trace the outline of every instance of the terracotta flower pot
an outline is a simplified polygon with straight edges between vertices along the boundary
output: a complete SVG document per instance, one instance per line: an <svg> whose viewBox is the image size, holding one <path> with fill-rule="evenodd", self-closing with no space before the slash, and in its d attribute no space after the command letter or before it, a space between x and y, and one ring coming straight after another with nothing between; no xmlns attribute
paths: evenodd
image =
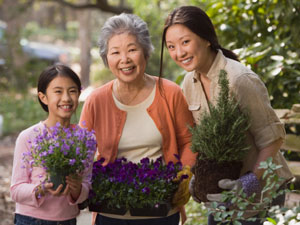
<svg viewBox="0 0 300 225"><path fill-rule="evenodd" d="M124 215L127 211L128 210L124 207L125 208L111 208L107 207L107 204L102 203L100 204L89 204L89 211L95 212L110 213L108 214Z"/></svg>
<svg viewBox="0 0 300 225"><path fill-rule="evenodd" d="M239 177L242 166L242 162L226 162L218 163L214 161L197 160L195 165L192 170L195 176L195 180L194 191L197 198L203 202L207 202L208 201L206 197L207 194L211 194L220 193L225 190L218 187L218 181L222 179L238 179Z"/></svg>
<svg viewBox="0 0 300 225"><path fill-rule="evenodd" d="M167 216L168 213L171 208L171 205L168 203L163 203L165 204L160 204L156 206L152 207L138 208L131 208L130 211L131 216L147 216L152 217L150 216L157 217L162 217Z"/></svg>

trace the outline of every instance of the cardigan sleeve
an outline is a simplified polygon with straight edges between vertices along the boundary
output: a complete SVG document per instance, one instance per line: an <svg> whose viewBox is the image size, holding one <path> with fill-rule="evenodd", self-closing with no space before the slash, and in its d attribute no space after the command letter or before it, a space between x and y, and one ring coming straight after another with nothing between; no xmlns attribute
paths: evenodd
<svg viewBox="0 0 300 225"><path fill-rule="evenodd" d="M90 130L94 129L93 125L94 123L93 104L92 100L93 100L92 96L89 96L89 97L85 102L83 106L83 108L80 116L79 125L88 129L89 130Z"/></svg>
<svg viewBox="0 0 300 225"><path fill-rule="evenodd" d="M186 165L193 166L196 160L196 155L198 154L193 153L190 148L191 146L191 138L192 136L188 128L194 126L193 117L191 111L189 111L187 103L183 94L180 88L177 88L179 89L175 92L174 101L174 123L175 131L180 159L183 165Z"/></svg>

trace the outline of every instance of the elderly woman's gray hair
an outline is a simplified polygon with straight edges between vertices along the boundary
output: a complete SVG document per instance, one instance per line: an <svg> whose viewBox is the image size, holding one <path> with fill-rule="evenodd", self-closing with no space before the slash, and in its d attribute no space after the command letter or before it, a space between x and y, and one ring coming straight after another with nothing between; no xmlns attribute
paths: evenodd
<svg viewBox="0 0 300 225"><path fill-rule="evenodd" d="M147 24L139 17L135 15L131 14L122 13L122 14L109 18L102 27L99 39L100 55L105 65L108 66L107 58L108 46L108 40L115 35L126 33L133 35L137 38L137 42L141 45L144 53L145 58L148 59L151 53L154 49L153 45L152 45Z"/></svg>

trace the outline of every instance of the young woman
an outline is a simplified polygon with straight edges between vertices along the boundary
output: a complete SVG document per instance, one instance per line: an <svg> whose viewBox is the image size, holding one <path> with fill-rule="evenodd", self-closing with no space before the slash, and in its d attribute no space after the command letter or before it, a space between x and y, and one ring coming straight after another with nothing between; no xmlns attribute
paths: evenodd
<svg viewBox="0 0 300 225"><path fill-rule="evenodd" d="M76 225L76 216L80 213L77 204L82 202L88 197L89 185L87 177L83 177L83 179L77 179L67 176L66 180L67 186L62 193L62 184L54 191L52 183L45 183L43 188L40 183L42 177L46 175L42 168L35 167L31 168L22 168L23 164L22 159L24 153L30 151L29 141L34 139L37 134L36 130L53 127L58 122L65 127L71 126L70 121L72 114L75 112L78 105L78 100L81 88L81 83L79 78L69 67L62 65L55 65L47 68L41 73L38 83L38 99L43 109L48 112L48 116L45 120L38 123L21 132L17 139L15 149L12 175L11 186L10 190L12 199L16 202L15 221L15 225L25 225L34 224L49 225L51 224Z"/></svg>
<svg viewBox="0 0 300 225"><path fill-rule="evenodd" d="M284 139L285 133L284 127L277 117L271 106L266 88L258 76L252 71L240 63L236 55L229 50L222 48L218 41L213 25L210 19L204 11L197 7L191 6L184 6L176 9L169 14L166 20L163 32L162 44L160 77L162 75L163 55L163 47L166 46L171 57L178 65L188 72L183 83L183 91L189 105L189 109L193 114L195 122L199 123L202 113L208 110L208 102L215 104L219 92L218 81L220 70L225 70L229 79L230 91L234 93L238 101L241 110L246 110L250 113L251 126L247 134L249 142L251 146L249 153L244 160L244 165L239 179L230 183L241 184L245 192L249 195L263 187L262 176L263 170L258 168L260 163L270 157L273 157L273 162L283 166L278 171L278 175L287 181L291 179L292 175L279 149ZM260 224L259 219L255 222L248 223L243 220L242 224ZM212 215L209 218L209 224L215 224ZM217 196L210 195L206 198L211 199ZM193 184L191 181L191 191L193 196ZM280 204L284 203L283 197Z"/></svg>

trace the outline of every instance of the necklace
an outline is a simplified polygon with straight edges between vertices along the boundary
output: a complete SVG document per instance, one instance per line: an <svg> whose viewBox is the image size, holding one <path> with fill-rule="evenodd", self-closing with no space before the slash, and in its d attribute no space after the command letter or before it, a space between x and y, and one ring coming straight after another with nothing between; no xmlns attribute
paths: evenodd
<svg viewBox="0 0 300 225"><path fill-rule="evenodd" d="M136 98L139 94L143 88L144 87L145 79L144 82L141 88L139 88L135 95L128 101L124 101L122 98L119 90L120 88L119 89L120 84L119 81L116 87L117 94L119 98L119 99L122 103L126 105L130 105L130 103L132 103Z"/></svg>

